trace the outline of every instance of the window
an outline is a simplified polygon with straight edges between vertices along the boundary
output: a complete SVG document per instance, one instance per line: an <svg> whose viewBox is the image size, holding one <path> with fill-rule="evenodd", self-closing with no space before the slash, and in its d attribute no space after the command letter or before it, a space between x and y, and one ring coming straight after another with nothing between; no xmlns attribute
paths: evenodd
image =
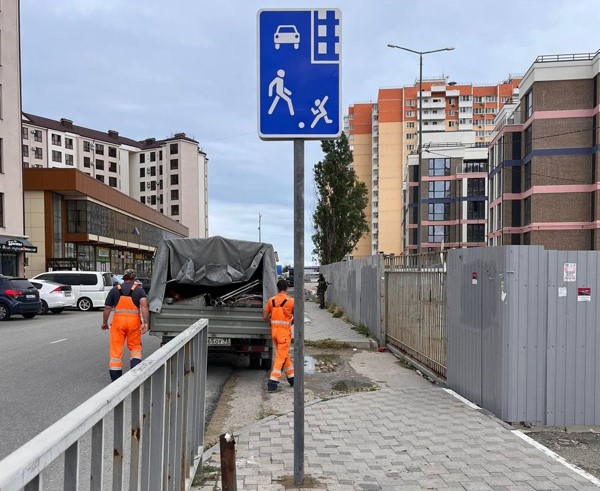
<svg viewBox="0 0 600 491"><path fill-rule="evenodd" d="M74 139L65 137L65 148L69 149L73 149L73 140Z"/></svg>
<svg viewBox="0 0 600 491"><path fill-rule="evenodd" d="M29 139L29 132L28 128L24 127L22 129L22 138L25 139Z"/></svg>
<svg viewBox="0 0 600 491"><path fill-rule="evenodd" d="M96 154L100 155L104 155L104 146L103 144L99 144L97 143L95 148L96 152Z"/></svg>
<svg viewBox="0 0 600 491"><path fill-rule="evenodd" d="M84 167L89 168L91 165L91 160L89 156L85 156L84 159Z"/></svg>
<svg viewBox="0 0 600 491"><path fill-rule="evenodd" d="M178 145L177 143L173 143L171 144L170 145L170 151L169 151L171 155L179 153L178 152Z"/></svg>
<svg viewBox="0 0 600 491"><path fill-rule="evenodd" d="M527 225L531 224L531 196L524 200L524 225Z"/></svg>
<svg viewBox="0 0 600 491"><path fill-rule="evenodd" d="M4 227L5 226L4 213L4 193L0 193L0 227Z"/></svg>
<svg viewBox="0 0 600 491"><path fill-rule="evenodd" d="M451 160L448 158L437 158L433 159L428 159L428 164L429 176L449 176L450 172Z"/></svg>
<svg viewBox="0 0 600 491"><path fill-rule="evenodd" d="M151 152L150 155L150 160L151 162L155 162L156 160L156 152Z"/></svg>
<svg viewBox="0 0 600 491"><path fill-rule="evenodd" d="M406 135L406 139L413 139L415 138L415 134L414 133L410 133Z"/></svg>
<svg viewBox="0 0 600 491"><path fill-rule="evenodd" d="M532 181L531 168L532 164L530 160L524 167L524 191L526 191L531 188L532 184L531 179Z"/></svg>
<svg viewBox="0 0 600 491"><path fill-rule="evenodd" d="M163 166L161 165L159 165L159 176L162 176L163 174Z"/></svg>
<svg viewBox="0 0 600 491"><path fill-rule="evenodd" d="M467 242L485 242L485 224L467 224Z"/></svg>
<svg viewBox="0 0 600 491"><path fill-rule="evenodd" d="M34 147L34 155L36 159L42 159L43 157L43 153L42 148L38 147Z"/></svg>
<svg viewBox="0 0 600 491"><path fill-rule="evenodd" d="M103 183L104 183L104 176L102 175L98 175L97 174L96 179L99 181Z"/></svg>
<svg viewBox="0 0 600 491"><path fill-rule="evenodd" d="M163 158L163 152L161 149L159 152L159 160L162 160Z"/></svg>
<svg viewBox="0 0 600 491"><path fill-rule="evenodd" d="M42 140L42 134L41 130L33 130L34 137L34 141L39 142L43 141Z"/></svg>
<svg viewBox="0 0 600 491"><path fill-rule="evenodd" d="M525 96L525 120L529 119L532 116L533 112L533 97L532 90L533 89L529 90Z"/></svg>
<svg viewBox="0 0 600 491"><path fill-rule="evenodd" d="M152 195L150 198L151 205L156 205L156 195Z"/></svg>
<svg viewBox="0 0 600 491"><path fill-rule="evenodd" d="M178 168L178 159L171 159L170 164L170 170L177 170Z"/></svg>
<svg viewBox="0 0 600 491"><path fill-rule="evenodd" d="M151 181L150 184L150 189L151 191L155 191L156 189L156 181Z"/></svg>
<svg viewBox="0 0 600 491"><path fill-rule="evenodd" d="M459 100L464 102L468 102L472 100L472 97L469 95L461 95Z"/></svg>
<svg viewBox="0 0 600 491"><path fill-rule="evenodd" d="M179 182L178 175L176 174L170 176L170 181L171 185L177 185Z"/></svg>
<svg viewBox="0 0 600 491"><path fill-rule="evenodd" d="M472 107L460 107L459 109L459 113L472 113Z"/></svg>
<svg viewBox="0 0 600 491"><path fill-rule="evenodd" d="M159 180L159 189L162 190L163 188L163 180Z"/></svg>
<svg viewBox="0 0 600 491"><path fill-rule="evenodd" d="M483 97L481 96L476 96L473 98L474 102L479 103L483 102Z"/></svg>
<svg viewBox="0 0 600 491"><path fill-rule="evenodd" d="M100 170L104 170L104 160L98 159L96 159L96 169Z"/></svg>
<svg viewBox="0 0 600 491"><path fill-rule="evenodd" d="M149 175L153 177L156 176L156 168L157 167L153 166L148 169L149 171Z"/></svg>
<svg viewBox="0 0 600 491"><path fill-rule="evenodd" d="M55 162L62 163L62 152L58 151L52 151L52 161Z"/></svg>
<svg viewBox="0 0 600 491"><path fill-rule="evenodd" d="M485 207L484 209L485 201L468 201L467 204L467 219L485 219Z"/></svg>
<svg viewBox="0 0 600 491"><path fill-rule="evenodd" d="M145 192L146 188L146 186L145 182L140 182L140 192Z"/></svg>
<svg viewBox="0 0 600 491"><path fill-rule="evenodd" d="M143 204L146 204L146 200L145 196L141 196L140 198L140 202Z"/></svg>
<svg viewBox="0 0 600 491"><path fill-rule="evenodd" d="M485 196L485 178L477 178L473 179L467 179L467 196Z"/></svg>
<svg viewBox="0 0 600 491"><path fill-rule="evenodd" d="M109 177L109 186L113 187L117 187L117 178L115 177Z"/></svg>
<svg viewBox="0 0 600 491"><path fill-rule="evenodd" d="M406 125L407 128L414 128L415 126L415 122L408 122Z"/></svg>
<svg viewBox="0 0 600 491"><path fill-rule="evenodd" d="M449 116L454 116L456 115L456 111L452 110L450 111L449 112Z"/></svg>
<svg viewBox="0 0 600 491"><path fill-rule="evenodd" d="M509 98L507 97L501 97L501 103L503 103L503 104L508 102Z"/></svg>
<svg viewBox="0 0 600 491"><path fill-rule="evenodd" d="M145 176L145 168L140 168L140 173L139 171L140 177L140 178L144 178Z"/></svg>
<svg viewBox="0 0 600 491"><path fill-rule="evenodd" d="M22 148L23 157L29 157L29 146L27 145L23 145ZM2 141L0 138L0 168L1 166L2 158L1 149L2 145L1 141Z"/></svg>
<svg viewBox="0 0 600 491"><path fill-rule="evenodd" d="M524 155L527 156L532 150L532 126L530 125L524 132Z"/></svg>
<svg viewBox="0 0 600 491"><path fill-rule="evenodd" d="M486 96L485 98L485 102L497 102L497 96Z"/></svg>
<svg viewBox="0 0 600 491"><path fill-rule="evenodd" d="M408 151L411 151L415 149L415 145L410 144L412 145L407 145L406 148Z"/></svg>
<svg viewBox="0 0 600 491"><path fill-rule="evenodd" d="M171 208L171 215L174 216L179 215L179 205L172 205Z"/></svg>
<svg viewBox="0 0 600 491"><path fill-rule="evenodd" d="M158 201L160 205L161 204L162 206L163 202L163 197L162 193L159 197Z"/></svg>
<svg viewBox="0 0 600 491"><path fill-rule="evenodd" d="M428 220L433 221L450 220L450 203L429 203L428 206Z"/></svg>
<svg viewBox="0 0 600 491"><path fill-rule="evenodd" d="M414 107L415 105L415 100L406 100L406 105L410 107Z"/></svg>
<svg viewBox="0 0 600 491"><path fill-rule="evenodd" d="M61 146L61 137L60 135L52 134L52 144L57 146Z"/></svg>
<svg viewBox="0 0 600 491"><path fill-rule="evenodd" d="M117 163L115 162L109 162L109 172L117 173Z"/></svg>
<svg viewBox="0 0 600 491"><path fill-rule="evenodd" d="M444 242L448 242L449 236L449 226L443 226L437 225L435 226L428 226L428 242L439 243Z"/></svg>
<svg viewBox="0 0 600 491"><path fill-rule="evenodd" d="M117 151L116 147L109 147L108 149L108 153L109 157L117 158Z"/></svg>
<svg viewBox="0 0 600 491"><path fill-rule="evenodd" d="M177 190L171 190L171 200L173 201L177 201L179 198L179 191Z"/></svg>
<svg viewBox="0 0 600 491"><path fill-rule="evenodd" d="M143 153L139 155L139 163L142 164L140 163L145 163L145 153L144 155Z"/></svg>
<svg viewBox="0 0 600 491"><path fill-rule="evenodd" d="M455 106L456 104L456 99L450 99L449 98L448 103L450 106Z"/></svg>
<svg viewBox="0 0 600 491"><path fill-rule="evenodd" d="M462 125L472 125L472 119L459 119L459 124Z"/></svg>
<svg viewBox="0 0 600 491"><path fill-rule="evenodd" d="M429 198L450 198L450 189L451 181L428 181Z"/></svg>
<svg viewBox="0 0 600 491"><path fill-rule="evenodd" d="M448 124L449 127L455 127L457 126L457 122L455 121L449 121Z"/></svg>
<svg viewBox="0 0 600 491"><path fill-rule="evenodd" d="M90 152L91 150L91 143L88 141L84 141L83 144L83 148L84 152Z"/></svg>
<svg viewBox="0 0 600 491"><path fill-rule="evenodd" d="M406 117L414 117L415 115L414 111L406 111Z"/></svg>
<svg viewBox="0 0 600 491"><path fill-rule="evenodd" d="M72 166L74 165L74 161L73 156L72 154L65 154L65 164L68 165Z"/></svg>

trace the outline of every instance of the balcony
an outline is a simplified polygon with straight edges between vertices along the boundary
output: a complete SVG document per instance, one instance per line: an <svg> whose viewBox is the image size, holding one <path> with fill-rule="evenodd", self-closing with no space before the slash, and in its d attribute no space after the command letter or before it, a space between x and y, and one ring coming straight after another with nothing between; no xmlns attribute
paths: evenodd
<svg viewBox="0 0 600 491"><path fill-rule="evenodd" d="M423 112L423 121L434 121L445 120L446 116L445 111L442 111L438 110L437 113L430 112L428 113Z"/></svg>
<svg viewBox="0 0 600 491"><path fill-rule="evenodd" d="M483 162L463 162L457 166L456 170L456 174L463 174L488 172L488 164Z"/></svg>
<svg viewBox="0 0 600 491"><path fill-rule="evenodd" d="M431 92L445 92L446 90L446 85L432 85L431 88Z"/></svg>
<svg viewBox="0 0 600 491"><path fill-rule="evenodd" d="M459 107L473 107L473 101L471 100L460 100L459 98Z"/></svg>
<svg viewBox="0 0 600 491"><path fill-rule="evenodd" d="M431 100L423 101L423 109L445 109L446 105L446 103L445 99L436 99L435 103L434 101L430 99ZM419 107L419 105L417 102L417 107Z"/></svg>

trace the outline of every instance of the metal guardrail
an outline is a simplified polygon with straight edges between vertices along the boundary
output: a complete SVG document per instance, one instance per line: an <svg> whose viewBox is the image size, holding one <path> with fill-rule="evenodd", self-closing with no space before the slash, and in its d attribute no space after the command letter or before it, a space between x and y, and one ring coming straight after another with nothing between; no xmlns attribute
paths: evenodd
<svg viewBox="0 0 600 491"><path fill-rule="evenodd" d="M26 490L35 491L42 489L42 471L64 454L64 490L78 490L83 479L79 476L82 466L80 457L83 438L91 437L91 446L88 483L92 491L105 489L122 490L127 472L129 484L125 488L132 490L176 490L189 489L202 456L204 441L207 344L208 320L200 319L133 369L95 395L0 462L0 491ZM113 443L105 445L105 430L113 417ZM112 469L112 484L104 485L106 462ZM130 409L130 423L125 422L126 406Z"/></svg>
<svg viewBox="0 0 600 491"><path fill-rule="evenodd" d="M581 53L565 54L545 55L541 55L536 58L535 63L553 62L568 61L585 61L594 59L600 52L600 50L594 53Z"/></svg>

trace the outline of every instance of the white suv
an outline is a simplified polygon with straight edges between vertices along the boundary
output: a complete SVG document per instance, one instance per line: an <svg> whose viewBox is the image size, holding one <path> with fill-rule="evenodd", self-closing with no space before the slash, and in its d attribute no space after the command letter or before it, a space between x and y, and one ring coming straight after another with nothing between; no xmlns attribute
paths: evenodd
<svg viewBox="0 0 600 491"><path fill-rule="evenodd" d="M76 299L76 305L79 310L85 311L89 311L95 308L103 308L106 297L113 286L112 274L108 272L84 271L52 271L39 274L32 278L32 280L45 280L67 285L71 286Z"/></svg>

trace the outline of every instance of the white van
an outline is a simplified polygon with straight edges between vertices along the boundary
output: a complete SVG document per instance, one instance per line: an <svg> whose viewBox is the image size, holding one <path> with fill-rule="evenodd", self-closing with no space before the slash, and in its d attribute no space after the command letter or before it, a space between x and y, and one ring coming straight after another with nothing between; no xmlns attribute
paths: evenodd
<svg viewBox="0 0 600 491"><path fill-rule="evenodd" d="M71 286L76 299L77 308L82 311L89 311L95 308L102 308L106 298L113 285L112 277L112 273L107 272L85 271L52 271L39 274L32 278L32 280L46 280Z"/></svg>

